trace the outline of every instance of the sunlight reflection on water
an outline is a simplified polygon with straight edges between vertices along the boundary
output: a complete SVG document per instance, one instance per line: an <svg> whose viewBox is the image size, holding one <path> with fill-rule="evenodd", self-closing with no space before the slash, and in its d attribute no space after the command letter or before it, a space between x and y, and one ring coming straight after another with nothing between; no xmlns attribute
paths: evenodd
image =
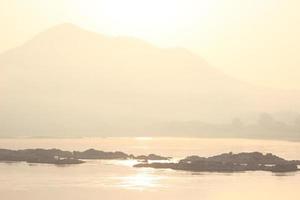
<svg viewBox="0 0 300 200"><path fill-rule="evenodd" d="M96 200L100 199L111 200L121 200L125 199L136 200L168 199L179 200L185 199L196 200L241 200L266 199L279 200L283 199L298 200L299 196L300 172L290 173L251 172L239 173L197 173L160 169L137 168L131 167L139 162L135 160L89 160L88 162L78 165L60 167L46 164L8 163L0 163L0 200L54 200L63 200L67 199L78 200ZM230 151L236 152L249 151L271 152L288 159L300 159L300 143L280 141L222 139L156 138L147 139L111 138L101 139L95 139L10 139L0 140L0 148L58 148L70 150L84 150L90 148L113 151L119 150L137 155L154 153L175 158L171 162L188 155L194 155L207 156Z"/></svg>
<svg viewBox="0 0 300 200"><path fill-rule="evenodd" d="M124 188L131 189L136 189L143 190L152 188L157 187L163 187L160 182L164 177L155 175L151 172L153 170L147 169L140 169L136 174L129 176L121 177L120 180L120 186Z"/></svg>

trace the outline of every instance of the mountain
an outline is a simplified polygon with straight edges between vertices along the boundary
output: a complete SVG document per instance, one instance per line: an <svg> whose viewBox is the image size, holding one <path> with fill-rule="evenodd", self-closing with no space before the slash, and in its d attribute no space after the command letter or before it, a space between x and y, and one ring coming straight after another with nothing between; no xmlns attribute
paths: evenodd
<svg viewBox="0 0 300 200"><path fill-rule="evenodd" d="M62 136L87 135L108 136L115 135L119 136L151 134L151 124L174 120L179 121L194 120L213 121L220 122L247 112L269 112L287 110L300 111L299 92L278 90L254 86L235 79L226 75L210 65L203 59L185 49L179 48L160 48L138 39L127 37L110 37L85 30L71 24L61 24L39 34L21 46L10 50L0 55L0 136Z"/></svg>

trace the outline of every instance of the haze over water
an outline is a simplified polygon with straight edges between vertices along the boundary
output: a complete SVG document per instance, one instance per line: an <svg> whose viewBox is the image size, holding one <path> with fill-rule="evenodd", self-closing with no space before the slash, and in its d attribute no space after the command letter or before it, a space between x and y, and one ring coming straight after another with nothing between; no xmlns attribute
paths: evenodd
<svg viewBox="0 0 300 200"><path fill-rule="evenodd" d="M300 170L300 36L300 1L292 0L134 0L25 0L0 0L0 200L184 200L300 200Z"/></svg>
<svg viewBox="0 0 300 200"><path fill-rule="evenodd" d="M197 173L168 170L135 168L131 167L137 161L129 160L118 161L89 161L80 165L65 166L61 167L53 165L41 164L13 163L0 163L0 190L2 199L17 200L33 200L42 199L49 200L56 199L60 200L67 199L82 200L111 199L130 199L134 200L141 199L172 199L176 200L188 198L193 199L227 200L250 199L298 199L298 189L300 182L300 172L290 173L254 172L234 173ZM111 151L120 150L128 153L141 154L157 153L174 157L176 159L191 155L209 156L214 154L232 151L236 153L252 151L271 152L288 159L300 159L300 143L294 142L262 140L230 139L206 139L184 138L83 138L81 139L1 139L0 144L2 148L18 149L29 148L50 148L54 147L69 150L84 150L88 148Z"/></svg>

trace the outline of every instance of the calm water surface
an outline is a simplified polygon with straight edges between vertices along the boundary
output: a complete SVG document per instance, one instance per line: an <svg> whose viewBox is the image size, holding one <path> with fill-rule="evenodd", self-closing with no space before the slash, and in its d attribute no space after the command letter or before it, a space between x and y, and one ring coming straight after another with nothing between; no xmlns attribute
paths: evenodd
<svg viewBox="0 0 300 200"><path fill-rule="evenodd" d="M142 199L150 200L155 199L172 199L176 200L187 199L219 200L234 199L271 199L275 200L283 199L300 200L300 173L284 173L256 172L234 173L197 173L169 170L147 169L138 169L130 167L136 162L131 160L124 161L89 161L81 165L65 166L58 166L43 164L11 163L0 163L0 200L65 200L69 199L76 200L94 200L98 199L113 200L129 199L133 200ZM218 153L229 152L253 151L270 152L289 159L300 159L300 143L294 142L233 139L156 138L83 138L81 139L0 139L0 148L18 149L29 148L58 148L68 150L84 150L88 148L94 148L102 150L120 150L128 153L139 154L155 153L174 157L178 159L188 155L210 156Z"/></svg>

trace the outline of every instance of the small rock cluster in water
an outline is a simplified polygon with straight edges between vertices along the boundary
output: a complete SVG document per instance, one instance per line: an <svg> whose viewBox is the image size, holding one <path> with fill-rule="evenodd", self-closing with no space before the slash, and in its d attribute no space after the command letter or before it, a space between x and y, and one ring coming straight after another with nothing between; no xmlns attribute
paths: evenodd
<svg viewBox="0 0 300 200"><path fill-rule="evenodd" d="M187 157L183 159L176 163L143 163L135 165L134 167L166 168L177 170L182 170L200 172L229 172L252 171L260 171L283 172L289 172L298 170L298 165L300 165L300 161L295 160L293 161L289 161L269 153L265 155L259 152L253 152L251 153L240 153L236 154L230 153L226 153L206 158L207 157L191 156Z"/></svg>
<svg viewBox="0 0 300 200"><path fill-rule="evenodd" d="M159 155L151 154L147 156L143 155L136 156L127 154L119 151L113 152L106 152L93 149L90 149L82 152L78 151L65 151L57 149L32 149L16 150L0 149L0 161L24 161L30 163L37 163L58 164L56 165L65 164L79 164L84 163L83 158L84 160L93 159L125 159L148 160L166 160L170 158L166 157L160 156Z"/></svg>

